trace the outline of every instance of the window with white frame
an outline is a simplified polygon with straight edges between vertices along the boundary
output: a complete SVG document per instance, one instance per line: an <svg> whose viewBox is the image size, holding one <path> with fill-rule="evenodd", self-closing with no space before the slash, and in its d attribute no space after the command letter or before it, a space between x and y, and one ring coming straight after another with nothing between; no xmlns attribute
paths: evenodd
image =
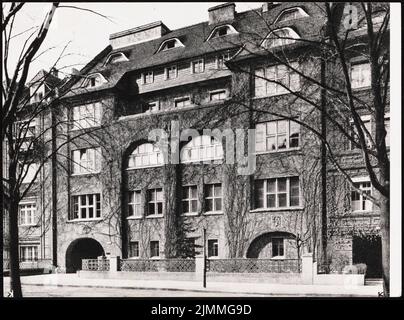
<svg viewBox="0 0 404 320"><path fill-rule="evenodd" d="M371 84L371 78L370 63L357 63L351 65L351 87L354 89L366 87L369 87Z"/></svg>
<svg viewBox="0 0 404 320"><path fill-rule="evenodd" d="M186 107L191 105L191 101L190 97L179 97L181 98L176 98L174 101L175 108L181 108Z"/></svg>
<svg viewBox="0 0 404 320"><path fill-rule="evenodd" d="M287 93L300 90L300 78L299 74L291 69L284 65L276 65L263 68L257 68L255 71L255 97L272 96ZM296 62L289 65L294 69L298 70L298 65Z"/></svg>
<svg viewBox="0 0 404 320"><path fill-rule="evenodd" d="M272 257L283 257L284 255L284 238L280 237L274 237L271 239L272 245Z"/></svg>
<svg viewBox="0 0 404 320"><path fill-rule="evenodd" d="M155 189L151 189L147 190L147 197L148 205L147 216L153 216L162 215L163 213L163 189L161 188L157 188Z"/></svg>
<svg viewBox="0 0 404 320"><path fill-rule="evenodd" d="M89 76L88 75L87 79L84 84L84 87L91 88L91 87L95 87L99 86L104 83L107 82L105 78L100 74L94 74Z"/></svg>
<svg viewBox="0 0 404 320"><path fill-rule="evenodd" d="M297 19L310 16L300 7L294 7L296 8L292 8L286 9L280 13L277 19L276 18L276 22L280 22L285 21Z"/></svg>
<svg viewBox="0 0 404 320"><path fill-rule="evenodd" d="M192 61L191 64L191 73L197 74L198 73L203 73L204 71L204 59L197 59L199 60Z"/></svg>
<svg viewBox="0 0 404 320"><path fill-rule="evenodd" d="M150 72L143 73L142 76L143 84L150 84L154 82L154 75L153 71L148 71Z"/></svg>
<svg viewBox="0 0 404 320"><path fill-rule="evenodd" d="M263 42L262 46L267 49L269 49L281 46L285 46L296 42L297 39L300 39L300 37L293 29L289 27L285 27L277 30L272 31L268 36Z"/></svg>
<svg viewBox="0 0 404 320"><path fill-rule="evenodd" d="M294 121L288 120L277 120L275 121L271 121L264 123L260 123L256 125L256 141L255 145L256 149L256 152L279 151L297 148L300 146L300 125Z"/></svg>
<svg viewBox="0 0 404 320"><path fill-rule="evenodd" d="M101 149L99 148L84 148L86 149L72 150L72 174L86 174L95 173L100 171Z"/></svg>
<svg viewBox="0 0 404 320"><path fill-rule="evenodd" d="M145 111L146 112L156 112L160 110L160 108L159 101L152 101L154 102L149 102L147 105L147 107Z"/></svg>
<svg viewBox="0 0 404 320"><path fill-rule="evenodd" d="M177 70L177 66L175 65L165 68L165 79L168 80L172 79L177 78L178 74Z"/></svg>
<svg viewBox="0 0 404 320"><path fill-rule="evenodd" d="M140 217L142 216L141 203L141 192L140 190L136 190L134 191L130 191L128 195L128 216L131 217Z"/></svg>
<svg viewBox="0 0 404 320"><path fill-rule="evenodd" d="M35 220L36 210L36 203L34 202L25 202L19 204L19 225L21 226L34 225L36 224Z"/></svg>
<svg viewBox="0 0 404 320"><path fill-rule="evenodd" d="M195 137L182 148L181 153L181 163L194 162L207 161L218 160L223 159L223 150L221 142L212 136L203 135Z"/></svg>
<svg viewBox="0 0 404 320"><path fill-rule="evenodd" d="M352 189L351 192L351 207L352 211L356 212L359 211L368 211L372 210L373 206L371 200L370 200L365 196L367 195L371 196L372 194L372 189L370 181L359 181L354 183L355 188L359 189L361 192L356 191L358 190Z"/></svg>
<svg viewBox="0 0 404 320"><path fill-rule="evenodd" d="M362 122L365 129L362 128L362 131L365 138L366 145L369 149L371 146L371 140L369 135L373 134L372 133L371 128L371 120L370 116L362 116L361 118L361 122ZM352 119L351 124L351 130L352 136L359 145L359 137L358 132L354 123ZM351 141L351 150L359 149L360 147Z"/></svg>
<svg viewBox="0 0 404 320"><path fill-rule="evenodd" d="M221 212L222 210L222 187L221 183L216 183L218 184L209 184L205 185L205 212Z"/></svg>
<svg viewBox="0 0 404 320"><path fill-rule="evenodd" d="M136 258L140 256L139 245L139 241L131 241L129 244L129 258Z"/></svg>
<svg viewBox="0 0 404 320"><path fill-rule="evenodd" d="M176 48L183 47L184 47L184 44L177 38L172 38L174 39L170 39L166 40L162 43L157 51L158 52L164 51Z"/></svg>
<svg viewBox="0 0 404 320"><path fill-rule="evenodd" d="M256 209L265 208L279 208L296 207L300 206L300 194L299 177L288 177L286 178L278 178L262 180L255 180L254 191L254 204Z"/></svg>
<svg viewBox="0 0 404 320"><path fill-rule="evenodd" d="M26 244L21 244L19 247L19 257L21 262L37 261L38 259L38 245Z"/></svg>
<svg viewBox="0 0 404 320"><path fill-rule="evenodd" d="M225 62L229 60L230 58L230 53L228 52L224 52L226 53L219 54L216 58L216 65L217 69L227 69Z"/></svg>
<svg viewBox="0 0 404 320"><path fill-rule="evenodd" d="M72 129L80 129L98 126L101 124L101 102L96 102L98 103L94 103L73 107L72 114Z"/></svg>
<svg viewBox="0 0 404 320"><path fill-rule="evenodd" d="M210 34L207 39L208 42L211 38L212 39L225 36L232 34L236 34L238 33L237 31L232 25L228 24L229 25L224 25L215 27Z"/></svg>
<svg viewBox="0 0 404 320"><path fill-rule="evenodd" d="M88 194L82 195L72 196L72 208L69 220L88 220L101 218L101 203L100 194L99 193L95 194Z"/></svg>
<svg viewBox="0 0 404 320"><path fill-rule="evenodd" d="M218 90L210 92L210 101L218 101L223 100L228 98L227 90L223 89L224 90Z"/></svg>
<svg viewBox="0 0 404 320"><path fill-rule="evenodd" d="M159 245L159 241L150 241L150 256L151 258L155 257L159 257L160 256Z"/></svg>
<svg viewBox="0 0 404 320"><path fill-rule="evenodd" d="M156 145L149 143L145 143L138 146L132 153L129 158L128 168L137 168L152 167L159 166L163 165L164 161L162 154L160 150Z"/></svg>
<svg viewBox="0 0 404 320"><path fill-rule="evenodd" d="M117 62L125 61L129 61L129 60L124 53L120 52L119 52L111 54L109 57L108 57L106 62L105 65L110 64L119 63Z"/></svg>
<svg viewBox="0 0 404 320"><path fill-rule="evenodd" d="M218 257L219 255L218 239L208 239L208 257Z"/></svg>
<svg viewBox="0 0 404 320"><path fill-rule="evenodd" d="M182 188L182 213L184 214L188 214L197 213L198 211L198 190L196 185L192 186L186 186Z"/></svg>

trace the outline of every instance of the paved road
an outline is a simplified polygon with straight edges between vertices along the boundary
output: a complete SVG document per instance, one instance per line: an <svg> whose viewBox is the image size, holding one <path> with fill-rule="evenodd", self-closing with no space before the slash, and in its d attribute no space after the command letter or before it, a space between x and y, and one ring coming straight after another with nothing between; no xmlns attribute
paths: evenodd
<svg viewBox="0 0 404 320"><path fill-rule="evenodd" d="M77 287L67 287L45 286L23 285L23 293L24 297L50 297L48 298L57 297L209 297L213 296L218 297L260 297L259 295L238 294L224 293L219 293L211 294L213 293L193 292L179 291L157 290L121 289L123 288L99 288ZM10 287L5 287L4 296L7 296ZM269 295L262 295L261 297L267 297Z"/></svg>

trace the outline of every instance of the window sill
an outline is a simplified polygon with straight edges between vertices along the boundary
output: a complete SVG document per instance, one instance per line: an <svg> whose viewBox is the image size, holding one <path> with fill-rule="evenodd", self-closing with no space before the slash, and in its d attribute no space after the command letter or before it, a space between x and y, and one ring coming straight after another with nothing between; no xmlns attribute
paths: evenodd
<svg viewBox="0 0 404 320"><path fill-rule="evenodd" d="M165 216L162 214L158 214L160 215L150 215L146 216L146 219L161 218Z"/></svg>
<svg viewBox="0 0 404 320"><path fill-rule="evenodd" d="M296 207L292 207L276 208L263 208L255 209L248 211L251 213L271 212L289 211L302 210L305 208L301 206L294 206Z"/></svg>
<svg viewBox="0 0 404 320"><path fill-rule="evenodd" d="M202 214L207 215L219 215L223 214L223 211L208 211L210 212L205 212Z"/></svg>
<svg viewBox="0 0 404 320"><path fill-rule="evenodd" d="M101 125L94 125L96 126L82 127L70 127L69 130L70 132L75 131L85 130L92 129L101 128Z"/></svg>
<svg viewBox="0 0 404 320"><path fill-rule="evenodd" d="M151 165L147 166L135 167L127 168L124 170L129 171L141 169L148 168L158 168L163 166L163 164L159 165Z"/></svg>
<svg viewBox="0 0 404 320"><path fill-rule="evenodd" d="M271 257L270 260L285 260L286 259L285 256L274 256L276 257Z"/></svg>
<svg viewBox="0 0 404 320"><path fill-rule="evenodd" d="M286 153L284 152L300 151L301 149L301 147L297 147L295 148L291 148L278 150L272 151L261 151L254 153L257 155L271 154Z"/></svg>
<svg viewBox="0 0 404 320"><path fill-rule="evenodd" d="M375 211L372 209L368 210L359 210L351 211L351 214L367 214L372 213Z"/></svg>
<svg viewBox="0 0 404 320"><path fill-rule="evenodd" d="M206 258L214 260L219 259L221 258L218 256L209 256Z"/></svg>
<svg viewBox="0 0 404 320"><path fill-rule="evenodd" d="M94 222L103 220L103 218L92 218L88 219L78 219L68 220L67 223L83 222Z"/></svg>
<svg viewBox="0 0 404 320"><path fill-rule="evenodd" d="M196 213L188 213L182 214L182 216L187 217L194 217L199 215L198 212L194 212Z"/></svg>
<svg viewBox="0 0 404 320"><path fill-rule="evenodd" d="M285 95L289 95L289 94L293 95L293 94L301 91L301 89L300 89L298 90L297 90L289 92L285 92L273 94L260 96L256 96L252 97L252 100L257 100L266 98L277 97Z"/></svg>
<svg viewBox="0 0 404 320"><path fill-rule="evenodd" d="M143 218L143 216L129 216L125 219L130 220L139 220Z"/></svg>
<svg viewBox="0 0 404 320"><path fill-rule="evenodd" d="M22 224L17 226L21 227L37 227L40 225L36 224Z"/></svg>
<svg viewBox="0 0 404 320"><path fill-rule="evenodd" d="M74 177L87 176L91 175L95 175L101 173L101 171L97 171L97 172L79 173L73 173L69 176Z"/></svg>

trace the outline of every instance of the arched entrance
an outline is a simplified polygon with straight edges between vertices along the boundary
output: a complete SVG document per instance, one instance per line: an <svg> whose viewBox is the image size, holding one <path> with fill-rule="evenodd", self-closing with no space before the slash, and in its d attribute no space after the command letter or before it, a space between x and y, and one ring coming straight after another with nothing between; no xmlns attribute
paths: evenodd
<svg viewBox="0 0 404 320"><path fill-rule="evenodd" d="M104 255L104 250L99 242L91 238L81 238L75 240L71 243L67 249L66 254L66 273L74 273L78 270L81 270L81 259L95 259L99 256Z"/></svg>
<svg viewBox="0 0 404 320"><path fill-rule="evenodd" d="M294 243L295 236L291 233L285 232L268 232L260 235L251 242L246 254L246 258L258 258L265 259L277 257L292 258L296 258L297 252Z"/></svg>

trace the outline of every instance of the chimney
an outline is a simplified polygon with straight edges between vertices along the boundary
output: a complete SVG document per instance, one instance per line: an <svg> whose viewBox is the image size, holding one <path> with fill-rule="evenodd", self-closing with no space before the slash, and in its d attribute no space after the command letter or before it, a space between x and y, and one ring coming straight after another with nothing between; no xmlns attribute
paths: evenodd
<svg viewBox="0 0 404 320"><path fill-rule="evenodd" d="M266 12L279 5L280 4L282 3L280 2L264 2L262 6L262 11L265 12Z"/></svg>
<svg viewBox="0 0 404 320"><path fill-rule="evenodd" d="M144 42L159 38L161 37L170 31L161 21L157 21L149 24L115 33L110 35L109 40L111 45L113 49L120 48L128 46L135 44Z"/></svg>
<svg viewBox="0 0 404 320"><path fill-rule="evenodd" d="M209 19L209 24L215 24L221 22L227 21L234 20L236 12L235 9L235 5L232 1L228 3L222 4L208 9Z"/></svg>
<svg viewBox="0 0 404 320"><path fill-rule="evenodd" d="M50 71L50 75L51 74L57 78L58 78L58 70L56 68L52 68Z"/></svg>

